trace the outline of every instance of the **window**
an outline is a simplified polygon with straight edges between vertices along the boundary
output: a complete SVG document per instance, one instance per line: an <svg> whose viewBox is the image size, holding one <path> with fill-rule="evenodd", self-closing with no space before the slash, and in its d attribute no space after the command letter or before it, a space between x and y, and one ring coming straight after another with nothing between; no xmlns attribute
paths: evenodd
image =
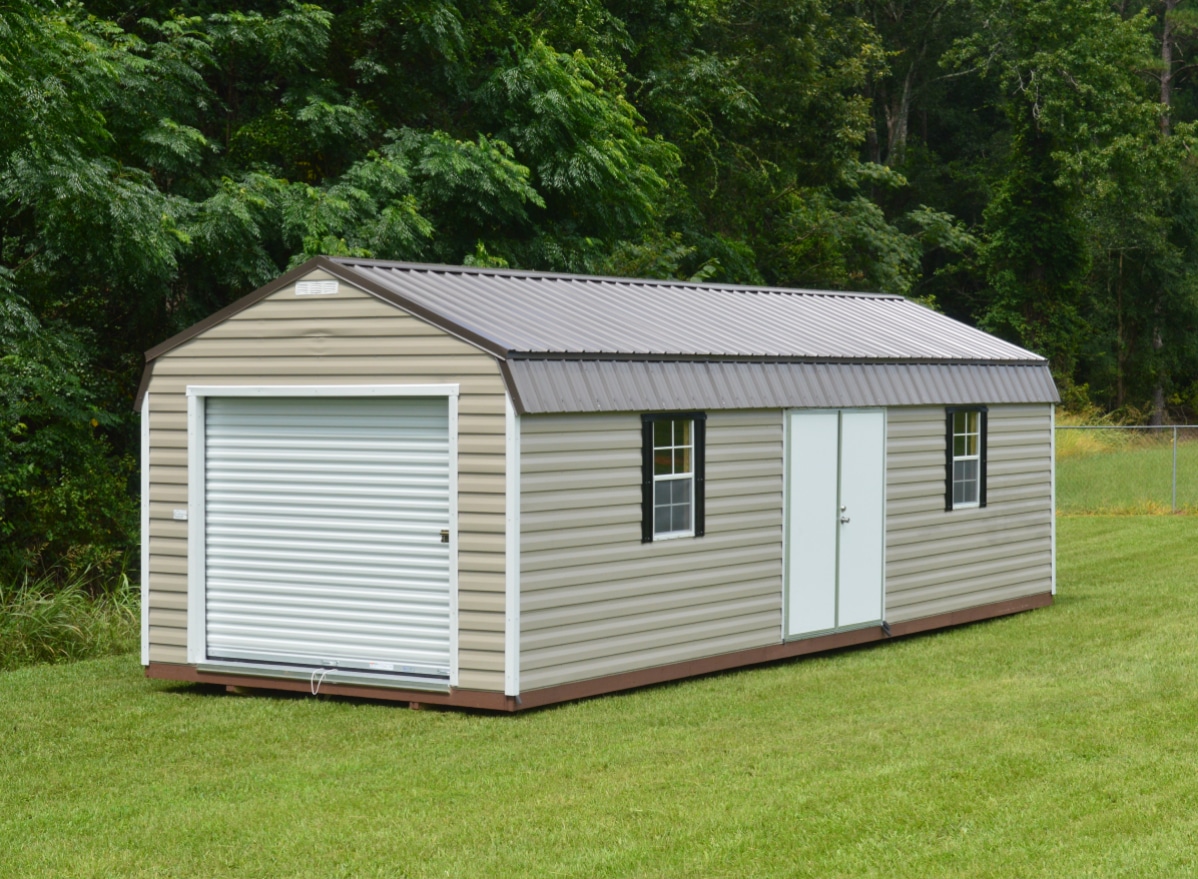
<svg viewBox="0 0 1198 879"><path fill-rule="evenodd" d="M705 413L677 413L642 416L642 541L647 542L665 538L700 536L704 533L704 467Z"/></svg>
<svg viewBox="0 0 1198 879"><path fill-rule="evenodd" d="M946 510L986 506L986 434L987 412L985 407L969 408L950 408L946 410L947 437L946 472Z"/></svg>

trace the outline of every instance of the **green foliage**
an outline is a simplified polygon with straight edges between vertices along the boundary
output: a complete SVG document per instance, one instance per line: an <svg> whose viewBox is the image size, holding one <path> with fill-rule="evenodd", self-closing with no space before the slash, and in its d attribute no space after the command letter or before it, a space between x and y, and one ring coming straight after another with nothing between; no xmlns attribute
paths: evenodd
<svg viewBox="0 0 1198 879"><path fill-rule="evenodd" d="M145 350L315 253L895 292L916 298L1050 356L1062 387L1087 387L1090 400L1109 408L1185 415L1198 383L1198 175L1193 160L1198 91L1184 74L1198 31L1194 0L1112 5L1105 0L860 0L668 0L547 3L536 0L373 0L360 4L251 0L247 3L0 0L0 260L10 325L27 327L0 354L22 365L4 387L41 387L14 407L45 406L38 435L20 438L25 469L0 475L41 516L91 492L105 511L92 537L57 521L54 540L20 550L29 564L48 564L67 547L131 545L131 520L113 507L137 443L130 403ZM87 454L61 456L59 432ZM53 409L56 381L72 404ZM74 430L96 418L91 440Z"/></svg>
<svg viewBox="0 0 1198 879"><path fill-rule="evenodd" d="M508 58L480 89L478 97L499 136L511 143L519 154L530 158L534 186L556 205L558 218L587 233L610 239L645 226L655 217L655 204L668 187L667 178L678 168L677 149L663 140L646 136L639 113L621 94L618 83L604 83L596 64L580 50L569 54L556 51L537 38L527 46L515 45Z"/></svg>
<svg viewBox="0 0 1198 879"><path fill-rule="evenodd" d="M132 548L135 521L134 505L126 490L135 462L115 454L104 433L115 425L115 417L98 409L95 397L81 381L89 366L84 345L63 328L52 330L41 325L20 299L10 292L0 292L0 582L12 582L32 572L44 572L57 568L67 577L81 577L88 569L103 577L121 565Z"/></svg>
<svg viewBox="0 0 1198 879"><path fill-rule="evenodd" d="M1012 134L1007 168L985 212L986 241L981 258L992 292L980 315L982 325L1049 356L1057 373L1073 376L1085 326L1081 305L1092 262L1084 211L1089 201L1107 198L1126 199L1141 180L1165 170L1150 158L1157 149L1156 124L1161 110L1135 71L1151 66L1148 19L1142 14L1124 20L1103 0L1043 0L990 0L981 5L982 27L945 54L946 65L973 66L980 75L996 79Z"/></svg>
<svg viewBox="0 0 1198 879"><path fill-rule="evenodd" d="M983 327L1050 356L1056 370L1069 375L1074 364L1079 334L1083 328L1078 308L1083 280L1089 268L1081 220L1077 210L1077 196L1059 183L1059 167L1051 156L1049 138L1030 130L1015 140L1010 169L985 213L985 222L990 232L982 255L992 293L981 320Z"/></svg>
<svg viewBox="0 0 1198 879"><path fill-rule="evenodd" d="M292 264L298 264L317 254L396 258L413 258L431 231L431 225L419 212L410 189L410 180L404 162L372 152L365 160L354 165L332 186L316 187L303 183L295 183L280 192L283 235L293 251Z"/></svg>
<svg viewBox="0 0 1198 879"><path fill-rule="evenodd" d="M530 170L515 160L512 148L504 141L480 135L477 141L457 141L440 131L428 134L406 129L391 135L396 140L388 149L389 154L404 159L412 169L421 203L435 220L438 231L438 250L460 260L469 242L484 239L498 241L528 232L530 225L529 208L544 207L544 200L530 182Z"/></svg>

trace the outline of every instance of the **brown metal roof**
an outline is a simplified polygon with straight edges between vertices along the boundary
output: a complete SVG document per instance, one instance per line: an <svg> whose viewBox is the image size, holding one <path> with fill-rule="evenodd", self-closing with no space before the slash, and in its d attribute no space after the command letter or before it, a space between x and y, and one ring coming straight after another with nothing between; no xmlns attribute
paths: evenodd
<svg viewBox="0 0 1198 879"><path fill-rule="evenodd" d="M885 364L837 363L788 363L513 360L507 364L525 413L817 407L1031 403L1056 402L1058 398L1048 367L1039 365Z"/></svg>
<svg viewBox="0 0 1198 879"><path fill-rule="evenodd" d="M518 412L632 411L658 409L1054 402L1059 400L1044 358L898 296L598 277L317 257L147 352L148 367L137 397L140 405L153 360L312 271L323 270L497 357Z"/></svg>

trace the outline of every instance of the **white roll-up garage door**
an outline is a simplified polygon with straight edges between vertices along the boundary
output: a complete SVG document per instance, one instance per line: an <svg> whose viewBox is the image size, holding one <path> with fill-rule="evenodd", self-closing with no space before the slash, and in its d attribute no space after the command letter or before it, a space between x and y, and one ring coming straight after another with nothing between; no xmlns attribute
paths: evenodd
<svg viewBox="0 0 1198 879"><path fill-rule="evenodd" d="M205 589L207 658L448 677L450 665L450 587L449 550L441 531L449 528L450 488L448 403L444 397L207 397L205 417Z"/></svg>

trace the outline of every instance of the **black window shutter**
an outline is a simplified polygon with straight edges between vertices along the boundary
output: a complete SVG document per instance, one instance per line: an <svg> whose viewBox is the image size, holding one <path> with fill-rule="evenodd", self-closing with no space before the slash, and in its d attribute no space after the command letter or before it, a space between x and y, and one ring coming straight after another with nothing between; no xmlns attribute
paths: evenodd
<svg viewBox="0 0 1198 879"><path fill-rule="evenodd" d="M694 533L696 537L704 534L705 522L705 414L696 414L693 422L694 456L694 506L693 517Z"/></svg>
<svg viewBox="0 0 1198 879"><path fill-rule="evenodd" d="M987 482L987 427L988 411L986 407L981 407L979 417L979 507L985 507L987 502L986 488Z"/></svg>
<svg viewBox="0 0 1198 879"><path fill-rule="evenodd" d="M945 448L946 452L945 503L945 510L950 512L953 508L953 427L955 408L946 408L946 443Z"/></svg>
<svg viewBox="0 0 1198 879"><path fill-rule="evenodd" d="M653 523L654 506L653 501L653 418L649 415L642 415L642 542L653 542Z"/></svg>

